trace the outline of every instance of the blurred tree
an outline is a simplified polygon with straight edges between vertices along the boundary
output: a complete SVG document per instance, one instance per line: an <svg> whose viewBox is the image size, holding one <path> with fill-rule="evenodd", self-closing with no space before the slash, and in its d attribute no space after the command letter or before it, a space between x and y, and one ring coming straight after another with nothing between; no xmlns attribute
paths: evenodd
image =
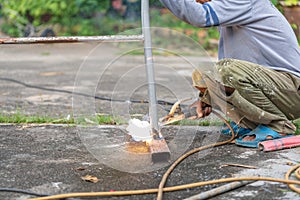
<svg viewBox="0 0 300 200"><path fill-rule="evenodd" d="M141 0L110 0L110 7L107 13L107 16L114 18L122 18L126 20L127 21L135 21L140 20L141 10Z"/></svg>
<svg viewBox="0 0 300 200"><path fill-rule="evenodd" d="M135 21L140 20L141 12L141 0L125 0L126 10L124 14L124 16L125 20L130 21Z"/></svg>
<svg viewBox="0 0 300 200"><path fill-rule="evenodd" d="M0 2L2 6L1 13L3 16L5 22L3 28L2 26L3 31L12 36L29 36L38 29L39 29L43 26L50 26L59 25L64 30L59 30L69 34L75 34L81 32L88 33L87 27L92 23L86 20L93 18L98 12L102 12L107 10L109 4L109 0L74 0L72 1L64 0L1 0Z"/></svg>
<svg viewBox="0 0 300 200"><path fill-rule="evenodd" d="M111 17L112 18L121 18L123 17L126 10L126 6L123 4L123 0L110 0L110 4L109 8L107 12L107 16Z"/></svg>
<svg viewBox="0 0 300 200"><path fill-rule="evenodd" d="M141 0L71 0L73 1L65 0L0 0L0 14L4 22L1 26L1 30L8 35L17 37L24 36L33 36L50 35L49 28L54 30L55 33L59 35L88 35L111 34L123 30L123 26L128 29L127 22L131 23L130 27L135 26L139 26L140 23L134 23L141 19ZM149 0L150 7L158 8L162 6L159 0ZM105 15L111 16L115 19L124 19L124 21L122 22L106 18ZM46 33L41 34L41 30L47 30Z"/></svg>

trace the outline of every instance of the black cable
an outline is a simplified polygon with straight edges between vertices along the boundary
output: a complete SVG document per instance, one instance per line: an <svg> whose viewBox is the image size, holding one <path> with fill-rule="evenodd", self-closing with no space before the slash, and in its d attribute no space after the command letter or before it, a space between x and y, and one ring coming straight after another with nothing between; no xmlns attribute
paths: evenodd
<svg viewBox="0 0 300 200"><path fill-rule="evenodd" d="M49 88L38 86L28 84L24 82L9 78L0 77L0 80L7 81L8 81L22 85L26 87L31 88L43 90L57 92L70 94L83 96L88 97L92 97L96 99L107 101L120 102L126 102L127 100L118 99L114 99L103 97L95 96L87 94L81 93L65 90ZM162 100L158 100L157 103L161 105L173 105L174 103ZM130 100L130 103L150 103L146 100Z"/></svg>
<svg viewBox="0 0 300 200"><path fill-rule="evenodd" d="M13 188L0 188L0 192L8 192L19 193L35 196L40 197L51 196L47 194L41 194L33 192L26 190L19 189Z"/></svg>

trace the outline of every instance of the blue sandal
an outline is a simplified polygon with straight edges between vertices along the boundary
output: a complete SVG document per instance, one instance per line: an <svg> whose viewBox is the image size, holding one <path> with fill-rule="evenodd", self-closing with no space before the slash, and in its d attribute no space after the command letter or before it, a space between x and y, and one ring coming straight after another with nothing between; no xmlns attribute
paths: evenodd
<svg viewBox="0 0 300 200"><path fill-rule="evenodd" d="M239 127L236 123L232 122L230 122L230 126L231 126L235 134L235 136L241 137L242 136L252 131L251 129L243 128L244 127ZM221 132L223 135L231 136L232 134L230 129L225 125L223 129L222 128Z"/></svg>
<svg viewBox="0 0 300 200"><path fill-rule="evenodd" d="M241 136L243 137L236 139L235 143L238 145L246 147L258 148L258 144L261 142L269 140L277 139L282 138L288 137L292 136L290 135L283 136L270 128L266 126L260 125L259 125L252 131ZM250 141L243 141L243 139L247 136L255 136L255 139ZM270 136L273 138L268 138L266 137Z"/></svg>

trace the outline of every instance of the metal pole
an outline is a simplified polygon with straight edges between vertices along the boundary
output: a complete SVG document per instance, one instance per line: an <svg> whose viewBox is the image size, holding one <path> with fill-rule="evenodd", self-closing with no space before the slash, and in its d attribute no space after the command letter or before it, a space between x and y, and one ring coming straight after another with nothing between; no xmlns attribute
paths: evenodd
<svg viewBox="0 0 300 200"><path fill-rule="evenodd" d="M153 59L152 50L152 45L150 29L149 4L149 0L142 0L141 3L142 13L141 11L142 25L142 35L123 35L101 36L71 36L49 37L31 37L9 38L0 38L0 44L21 44L44 43L61 43L91 42L95 41L102 42L123 42L140 41L144 41L144 54L146 66L146 71L148 82L149 109L150 116L150 120L152 128L153 133L161 135L160 134L158 123L157 104L155 84L154 73Z"/></svg>
<svg viewBox="0 0 300 200"><path fill-rule="evenodd" d="M141 14L142 22L142 30L144 37L144 52L146 67L146 71L148 82L148 87L149 105L150 121L152 128L152 130L154 134L158 134L160 133L158 123L157 105L156 92L154 74L153 56L152 53L152 45L150 27L149 6L149 0L142 0L141 3L142 10Z"/></svg>
<svg viewBox="0 0 300 200"><path fill-rule="evenodd" d="M204 192L193 196L185 199L183 200L201 200L208 199L210 198L224 193L238 188L243 186L255 182L253 181L237 181L239 182L235 182L229 183L227 184L216 188L209 191Z"/></svg>
<svg viewBox="0 0 300 200"><path fill-rule="evenodd" d="M144 39L143 35L111 35L107 36L70 36L50 37L30 37L10 38L0 38L0 44L23 44L42 43L63 43L84 42L96 42L94 41L103 42L130 42L143 41Z"/></svg>

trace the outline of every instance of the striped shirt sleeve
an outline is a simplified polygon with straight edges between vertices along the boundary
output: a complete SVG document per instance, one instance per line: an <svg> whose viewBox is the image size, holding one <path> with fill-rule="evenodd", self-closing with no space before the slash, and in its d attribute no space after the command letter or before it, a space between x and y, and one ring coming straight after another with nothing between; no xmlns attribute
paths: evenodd
<svg viewBox="0 0 300 200"><path fill-rule="evenodd" d="M248 23L248 20L251 19L251 0L225 0L227 1L219 0L215 0L202 4L196 2L196 0L160 0L164 6L168 8L174 15L192 25L198 27L207 27L223 25L237 25L245 23Z"/></svg>

